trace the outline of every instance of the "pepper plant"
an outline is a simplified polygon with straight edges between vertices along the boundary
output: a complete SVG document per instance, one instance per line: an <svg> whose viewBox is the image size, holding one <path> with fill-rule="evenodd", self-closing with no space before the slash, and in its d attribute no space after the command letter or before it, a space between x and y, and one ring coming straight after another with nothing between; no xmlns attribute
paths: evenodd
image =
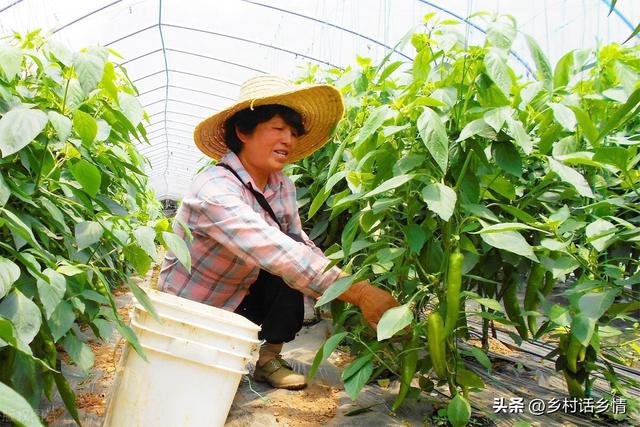
<svg viewBox="0 0 640 427"><path fill-rule="evenodd" d="M35 412L44 395L51 399L57 389L71 415L79 423L74 394L61 370L61 353L65 352L73 363L86 373L93 367L94 356L87 342L87 326L99 339L108 340L114 327L143 355L134 333L119 317L112 289L125 283L140 301L153 311L144 293L129 277L133 274L145 275L156 256L156 244L162 244L175 252L188 268L188 253L182 240L173 234L150 190L143 170L144 162L134 143L147 141L143 124L145 115L124 69L109 60L116 53L104 48L88 48L74 53L58 42L44 38L36 31L0 41L0 407L0 411L22 425L42 425Z"/></svg>
<svg viewBox="0 0 640 427"><path fill-rule="evenodd" d="M342 373L346 390L354 400L367 382L388 370L402 379L396 409L407 394L417 396L420 390L410 388L410 380L418 376L421 391L431 391L435 385L447 385L452 399L447 412L452 425L463 425L470 419L469 392L484 386L482 380L467 367L465 356L474 357L489 370L490 362L481 349L461 350L458 339L467 336L470 317L482 319L483 346L487 351L489 327L497 322L508 328L515 341L544 338L558 347L551 353L572 397L591 396L594 373L602 374L611 384L611 393L627 397L628 380L616 375L615 366L637 352L637 329L624 322L638 306L640 219L639 212L640 48L611 45L566 53L553 68L535 40L525 35L533 61L535 78L525 78L525 68L509 54L518 31L512 18L479 14L475 19L486 19L487 31L483 46L468 46L456 23L427 15L422 26L409 34L396 46L399 50L410 40L415 50L414 60L391 60L391 54L378 63L358 56L358 66L344 70L312 68L302 81L334 83L343 93L347 111L328 146L289 169L299 188L298 199L311 234L334 262L354 274L335 283L317 304L331 303L337 331L318 352L314 367L346 339L359 357ZM365 279L392 291L402 305L385 313L374 337L354 309L332 300L355 281Z"/></svg>

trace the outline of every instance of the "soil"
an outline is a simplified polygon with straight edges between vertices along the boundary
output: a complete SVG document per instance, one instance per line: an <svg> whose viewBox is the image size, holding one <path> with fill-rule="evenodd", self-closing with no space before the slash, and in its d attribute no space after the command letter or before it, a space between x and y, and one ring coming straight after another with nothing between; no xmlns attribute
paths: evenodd
<svg viewBox="0 0 640 427"><path fill-rule="evenodd" d="M489 336L489 349L491 353L502 355L509 355L513 353L513 351L503 343L500 341ZM480 339L473 338L467 341L469 344L482 349L482 343Z"/></svg>
<svg viewBox="0 0 640 427"><path fill-rule="evenodd" d="M276 419L279 425L295 427L326 425L336 414L338 399L336 395L340 391L336 388L320 384L312 384L305 389L300 391L284 391L281 393L272 393L263 401L258 401L254 406L262 411L270 412Z"/></svg>
<svg viewBox="0 0 640 427"><path fill-rule="evenodd" d="M101 417L105 415L105 402L106 398L105 394L91 393L84 393L76 396L76 404L79 409L88 412L93 413Z"/></svg>

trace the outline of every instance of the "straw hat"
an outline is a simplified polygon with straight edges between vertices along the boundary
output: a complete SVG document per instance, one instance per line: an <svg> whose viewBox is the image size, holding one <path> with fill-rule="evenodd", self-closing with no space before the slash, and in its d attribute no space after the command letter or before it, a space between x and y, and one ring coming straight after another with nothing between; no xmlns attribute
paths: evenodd
<svg viewBox="0 0 640 427"><path fill-rule="evenodd" d="M229 107L216 113L198 124L194 132L194 138L197 146L204 154L218 160L229 150L224 142L225 138L224 123L237 112L247 108L271 104L279 104L291 108L300 114L306 133L298 139L296 147L290 154L290 161L294 162L308 156L321 147L327 142L331 131L341 118L344 110L344 106L340 92L331 85L295 85L280 77L271 75L264 75L247 80L241 87L238 101Z"/></svg>

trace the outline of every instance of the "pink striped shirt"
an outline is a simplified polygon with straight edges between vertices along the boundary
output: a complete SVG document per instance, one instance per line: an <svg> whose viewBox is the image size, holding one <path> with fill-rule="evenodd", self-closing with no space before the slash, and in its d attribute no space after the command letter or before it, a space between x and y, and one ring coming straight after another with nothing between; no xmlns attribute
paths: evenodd
<svg viewBox="0 0 640 427"><path fill-rule="evenodd" d="M166 254L159 278L159 288L166 292L231 311L235 310L247 293L250 286L257 278L260 268L280 277L290 286L316 298L336 280L341 270L335 266L326 271L329 261L302 230L301 222L297 209L295 187L292 181L281 172L270 175L267 185L263 193L286 232L301 235L306 243L296 242L280 230L275 222L259 204L251 192L229 171L221 167L211 166L196 176L176 215L191 231L194 239L189 243L192 260L192 268L190 274L170 251ZM233 168L243 180L255 189L260 190L234 153L229 152L220 160ZM176 220L174 224L174 232L185 239L185 232Z"/></svg>

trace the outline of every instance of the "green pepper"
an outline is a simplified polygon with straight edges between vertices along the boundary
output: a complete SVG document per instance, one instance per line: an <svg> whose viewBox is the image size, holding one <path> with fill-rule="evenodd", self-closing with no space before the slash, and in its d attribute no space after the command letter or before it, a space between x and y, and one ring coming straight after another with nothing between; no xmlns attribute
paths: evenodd
<svg viewBox="0 0 640 427"><path fill-rule="evenodd" d="M405 399L408 392L413 378L417 369L418 357L418 349L420 345L418 332L414 328L413 333L406 352L403 358L401 368L401 374L400 378L401 382L398 395L392 406L392 411L396 411Z"/></svg>
<svg viewBox="0 0 640 427"><path fill-rule="evenodd" d="M542 292L542 294L546 297L550 294L554 287L556 283L556 279L553 277L553 273L549 271L548 270L545 274L545 279L544 286Z"/></svg>
<svg viewBox="0 0 640 427"><path fill-rule="evenodd" d="M566 354L567 362L567 367L573 374L577 373L578 369L577 365L580 358L580 354L583 353L582 360L584 360L584 355L587 352L582 352L583 348L585 348L575 336L571 335L569 342L567 346Z"/></svg>
<svg viewBox="0 0 640 427"><path fill-rule="evenodd" d="M459 251L455 251L450 255L449 259L447 279L446 300L446 315L444 327L444 336L446 337L453 332L456 326L459 314L460 304L460 297L462 281L462 265L465 257Z"/></svg>
<svg viewBox="0 0 640 427"><path fill-rule="evenodd" d="M546 269L542 263L538 263L533 268L529 276L525 292L524 303L524 307L525 311L535 311L539 303L538 291L542 289L542 284L545 277ZM529 329L534 336L537 331L537 326L536 317L530 314L527 318Z"/></svg>
<svg viewBox="0 0 640 427"><path fill-rule="evenodd" d="M528 340L528 335L527 328L523 317L521 313L520 307L517 296L517 283L514 277L510 277L505 279L503 283L503 301L507 317L516 324L516 329L523 340Z"/></svg>
<svg viewBox="0 0 640 427"><path fill-rule="evenodd" d="M574 378L566 371L563 372L567 384L567 388L570 396L580 398L584 397L585 395L584 389L582 385L578 380Z"/></svg>
<svg viewBox="0 0 640 427"><path fill-rule="evenodd" d="M427 323L428 345L433 368L437 375L441 379L447 379L447 366L446 362L444 326L442 318L439 313L434 311L429 316Z"/></svg>

